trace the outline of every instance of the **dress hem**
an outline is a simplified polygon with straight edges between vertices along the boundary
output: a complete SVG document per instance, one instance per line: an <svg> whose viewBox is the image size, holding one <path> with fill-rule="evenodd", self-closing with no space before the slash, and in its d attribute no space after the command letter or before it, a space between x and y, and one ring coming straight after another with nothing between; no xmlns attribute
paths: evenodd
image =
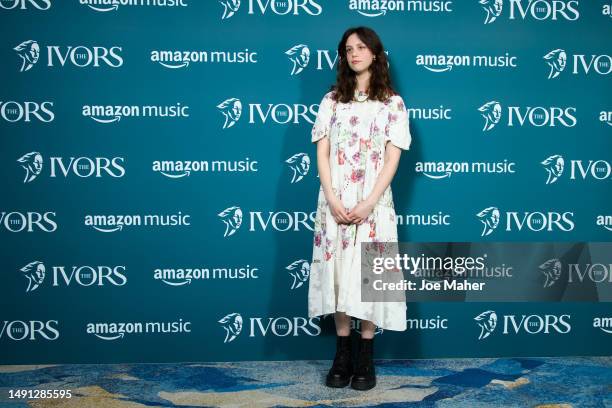
<svg viewBox="0 0 612 408"><path fill-rule="evenodd" d="M325 312L313 314L308 314L309 318L317 317L325 315L332 314L336 312L343 312L352 317L357 319L370 321L374 323L378 327L384 330L397 331L402 332L407 330L407 325L404 325L402 330L396 326L390 327L386 327L381 325L376 321L362 315L358 313L351 312L346 310L341 310L336 307L336 310L329 312ZM406 307L405 311L408 309Z"/></svg>

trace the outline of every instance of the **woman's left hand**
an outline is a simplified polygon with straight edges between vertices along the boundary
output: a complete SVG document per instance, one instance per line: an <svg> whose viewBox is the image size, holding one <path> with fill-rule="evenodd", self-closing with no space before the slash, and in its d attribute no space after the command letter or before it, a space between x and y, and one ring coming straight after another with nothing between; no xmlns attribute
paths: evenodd
<svg viewBox="0 0 612 408"><path fill-rule="evenodd" d="M347 215L353 224L362 224L367 218L373 210L374 206L372 203L367 200L363 200L358 203Z"/></svg>

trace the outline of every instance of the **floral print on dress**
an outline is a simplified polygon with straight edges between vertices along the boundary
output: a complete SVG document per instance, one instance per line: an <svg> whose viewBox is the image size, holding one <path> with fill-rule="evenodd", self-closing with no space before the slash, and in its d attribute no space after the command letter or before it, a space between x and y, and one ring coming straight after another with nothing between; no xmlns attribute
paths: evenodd
<svg viewBox="0 0 612 408"><path fill-rule="evenodd" d="M406 329L406 302L362 302L360 273L361 243L374 241L381 250L387 250L390 243L397 242L397 229L391 187L389 186L381 196L368 218L360 225L338 225L333 218L321 186L319 192L314 226L313 253L308 294L308 316L313 317L343 311L353 317L373 321L379 328L402 331ZM330 151L330 171L333 191L347 209L351 209L360 201L368 197L384 165L387 142L408 151L412 140L410 132L408 114L402 98L398 95L393 95L384 102L375 101L340 103L333 100L333 92L327 92L320 103L316 119L311 132L311 141L316 142L325 137L329 137Z"/></svg>

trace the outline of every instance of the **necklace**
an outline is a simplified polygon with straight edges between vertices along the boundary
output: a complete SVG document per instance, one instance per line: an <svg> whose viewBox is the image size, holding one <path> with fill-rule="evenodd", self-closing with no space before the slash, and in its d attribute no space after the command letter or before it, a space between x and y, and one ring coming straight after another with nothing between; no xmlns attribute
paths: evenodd
<svg viewBox="0 0 612 408"><path fill-rule="evenodd" d="M358 102L365 102L368 98L368 91L364 92L356 90L355 89L354 97L353 99Z"/></svg>

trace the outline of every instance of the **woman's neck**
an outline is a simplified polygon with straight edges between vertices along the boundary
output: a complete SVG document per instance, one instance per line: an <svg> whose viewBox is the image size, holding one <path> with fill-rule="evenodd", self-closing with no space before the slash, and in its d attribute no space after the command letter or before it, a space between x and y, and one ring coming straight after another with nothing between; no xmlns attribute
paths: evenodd
<svg viewBox="0 0 612 408"><path fill-rule="evenodd" d="M367 92L369 88L370 77L370 73L367 69L361 73L357 74L356 78L357 82L357 90L363 92Z"/></svg>

